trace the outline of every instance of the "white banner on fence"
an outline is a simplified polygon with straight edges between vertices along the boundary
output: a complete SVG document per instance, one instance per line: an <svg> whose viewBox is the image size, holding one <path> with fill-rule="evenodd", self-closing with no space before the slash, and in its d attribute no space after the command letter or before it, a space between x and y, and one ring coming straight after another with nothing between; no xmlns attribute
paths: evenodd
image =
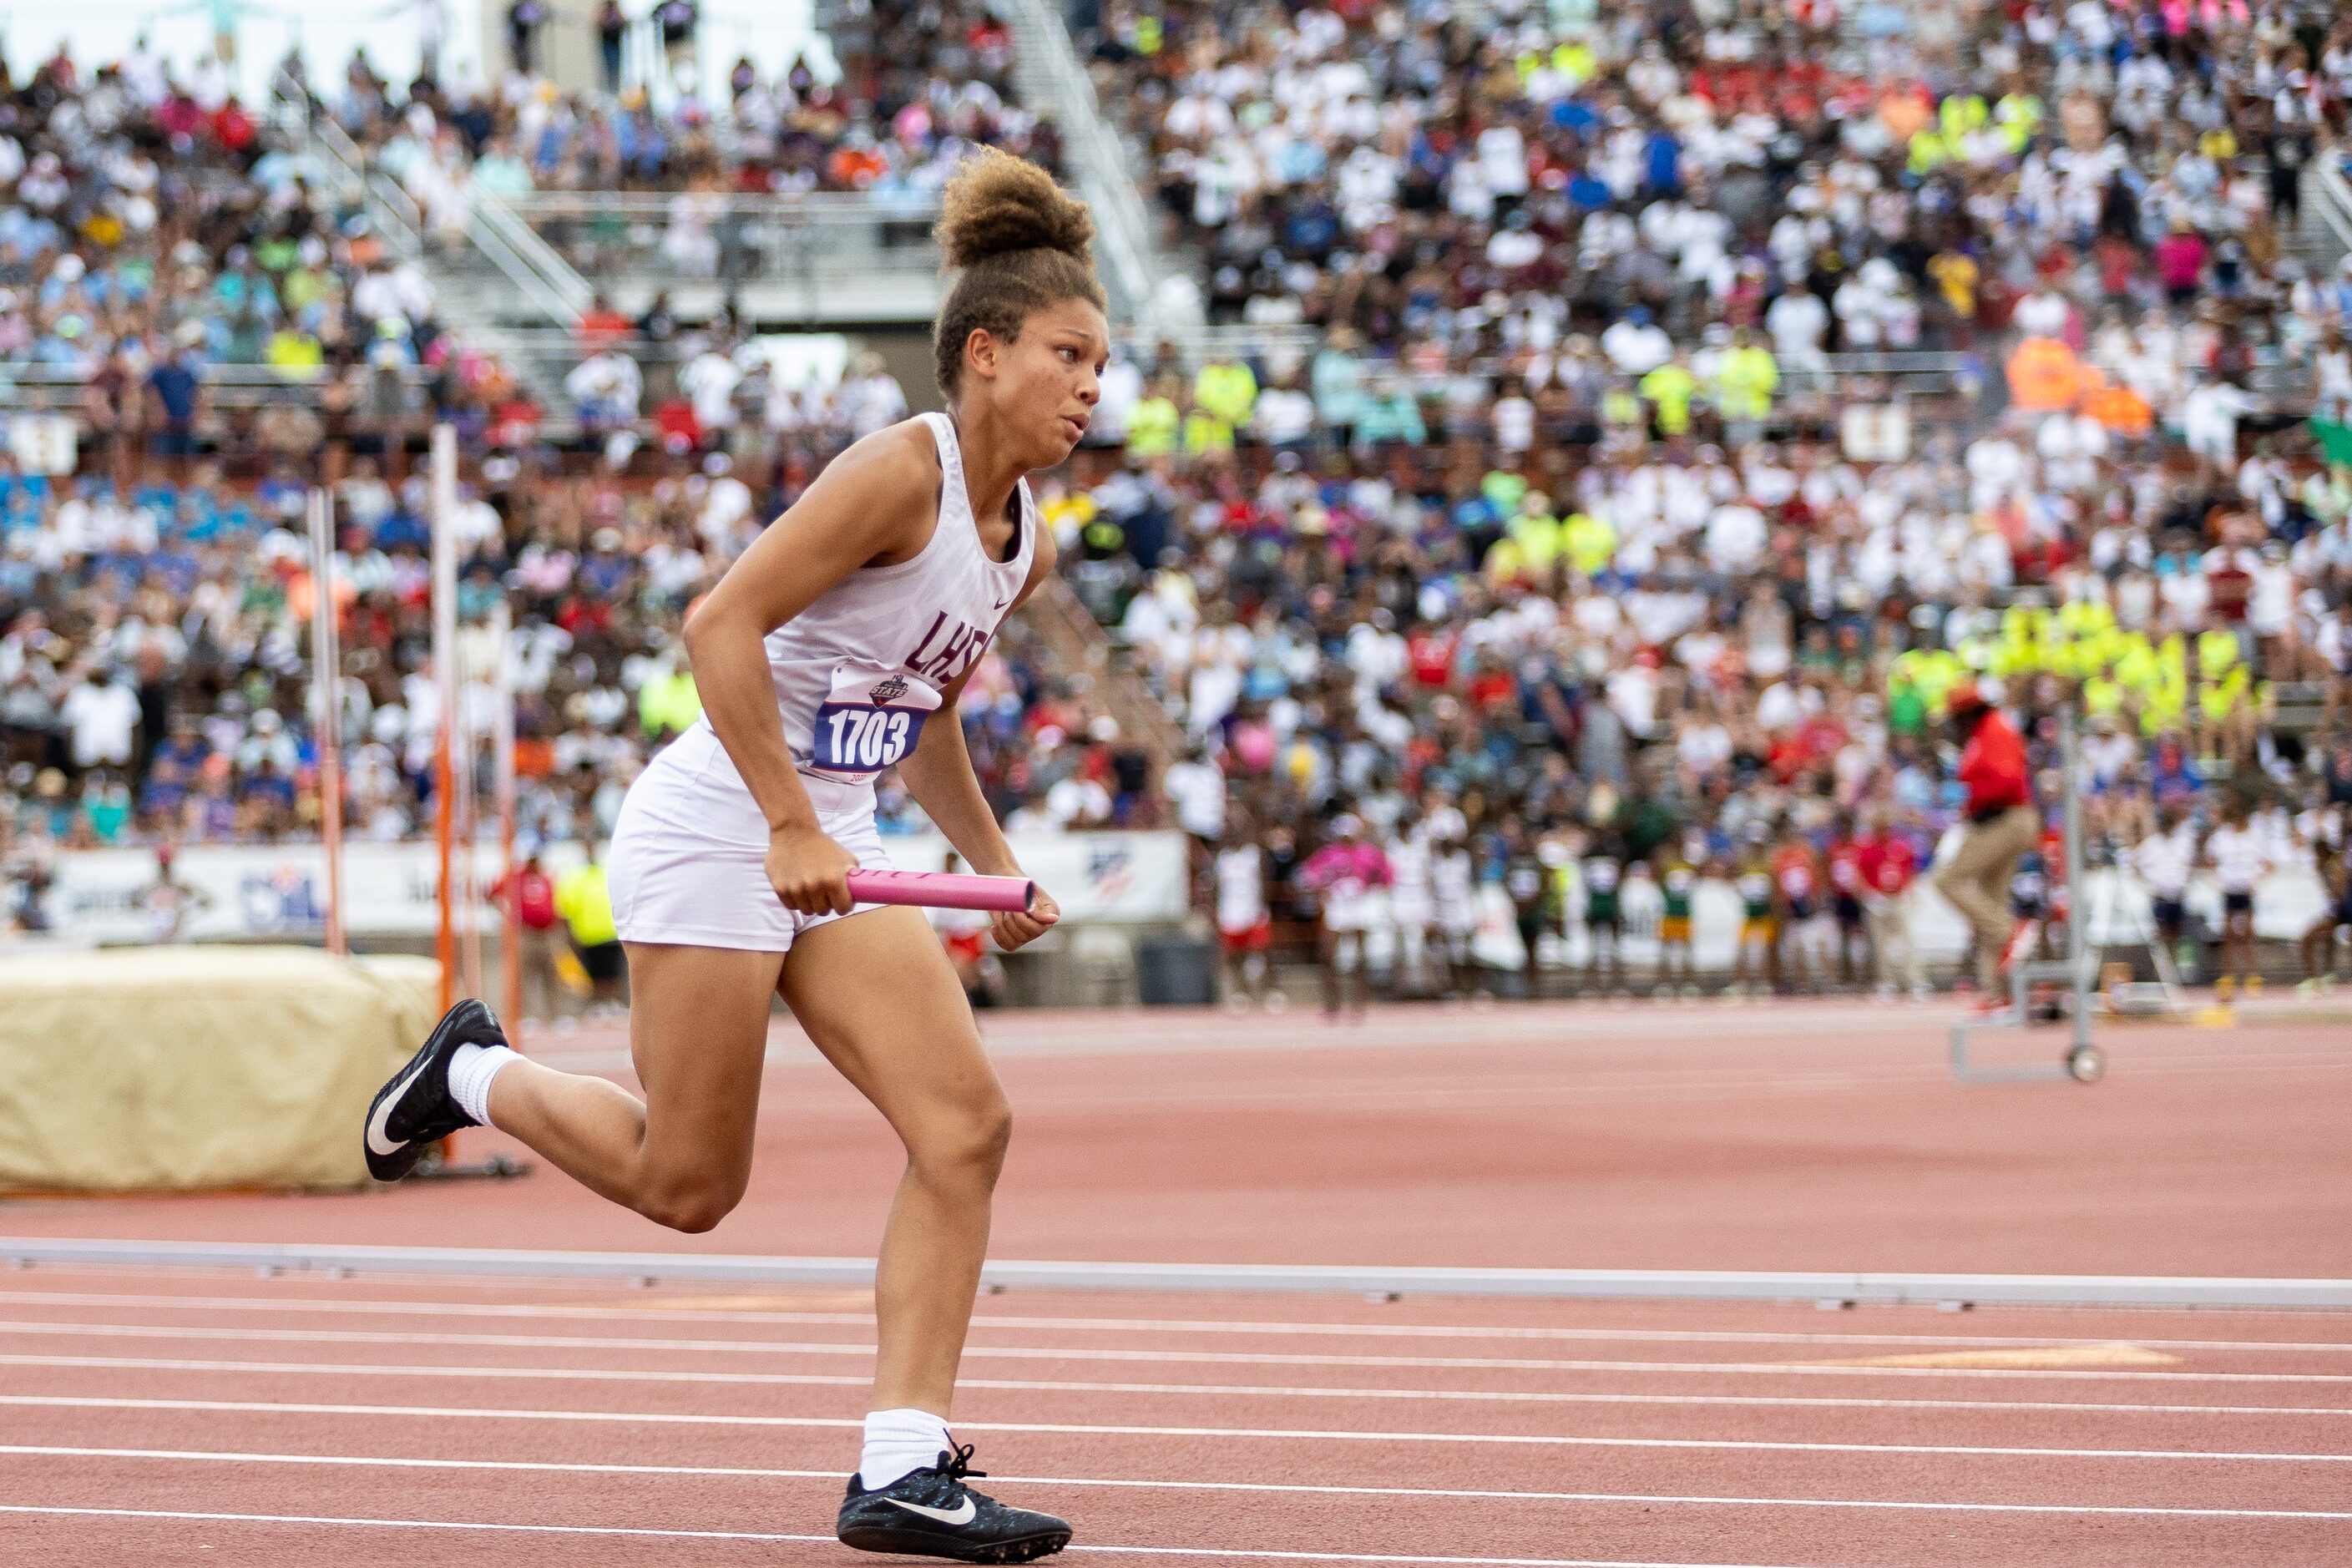
<svg viewBox="0 0 2352 1568"><path fill-rule="evenodd" d="M2149 897L2136 879L2106 869L2087 873L2085 900L2093 939L2104 945L2120 945L2153 936ZM2317 878L2306 868L2276 873L2258 885L2255 900L2255 932L2264 940L2298 940L2325 911L2325 898ZM1709 879L1695 890L1693 925L1694 963L1699 971L1730 972L1744 913L1739 897L1729 883ZM1957 963L1968 948L1969 931L1957 910L1923 880L1913 898L1913 930L1925 961L1938 964ZM1515 970L1526 967L1525 947L1513 925L1510 904L1497 886L1483 887L1472 951L1476 962L1488 968ZM1639 973L1657 963L1663 904L1654 884L1628 880L1622 900L1622 954L1626 966ZM1582 967L1591 957L1591 939L1581 921L1582 894L1572 890L1569 902L1577 914L1564 935L1541 942L1545 964ZM2221 893L2208 878L2192 882L2186 901L2193 934L2198 924L2218 932L2222 915ZM1396 946L1382 901L1368 942L1368 960L1377 968L1391 963Z"/></svg>
<svg viewBox="0 0 2352 1568"><path fill-rule="evenodd" d="M1175 833L1013 834L1012 847L1024 868L1059 903L1066 921L1153 922L1181 921L1188 907L1188 865L1185 840ZM323 861L315 844L264 847L191 847L176 858L174 877L200 896L180 931L184 940L317 939L323 921ZM148 895L157 878L152 850L114 849L63 853L47 905L58 936L71 942L142 943L157 939ZM367 938L427 937L436 930L436 858L430 844L354 844L346 848L347 928ZM2315 876L2298 870L2275 874L2260 884L2255 901L2256 932L2272 940L2297 940L2323 912L2324 899ZM2147 894L2131 879L2098 870L2088 874L2085 900L2094 938L2111 944L2150 931ZM1729 970L1742 910L1731 887L1709 879L1696 889L1694 932L1696 964L1706 971ZM1967 946L1967 932L1956 911L1923 882L1915 903L1915 932L1929 962L1953 963ZM1637 969L1655 962L1658 901L1637 883L1625 899L1624 956ZM1479 961L1492 967L1520 968L1524 951L1496 889L1475 945ZM884 839L892 864L902 869L939 869L949 847L928 833ZM2219 890L2202 879L2189 889L2191 921L2218 930L2221 914ZM1581 965L1590 951L1580 921L1572 921L1564 943L1546 943L1552 961ZM555 845L546 857L551 870L576 860L577 846ZM1391 943L1376 917L1372 962L1385 963ZM483 851L479 872L487 884L501 873L495 849ZM486 929L496 929L495 910L485 912Z"/></svg>
<svg viewBox="0 0 2352 1568"><path fill-rule="evenodd" d="M1030 875L1057 901L1066 921L1139 922L1180 920L1188 905L1186 846L1172 833L1013 834L1012 848ZM179 933L191 941L268 938L317 940L323 923L324 864L316 844L276 847L190 847L174 860L173 879L197 895ZM111 849L63 853L46 904L58 938L104 944L145 943L158 939L151 892L158 879L152 850ZM362 938L428 937L437 929L437 861L432 844L352 844L345 846L346 928ZM885 838L891 863L900 869L938 869L949 847L935 834ZM577 863L578 847L557 844L545 857L551 870ZM486 847L478 860L485 886L502 874L497 851ZM496 911L485 910L486 929L496 929Z"/></svg>

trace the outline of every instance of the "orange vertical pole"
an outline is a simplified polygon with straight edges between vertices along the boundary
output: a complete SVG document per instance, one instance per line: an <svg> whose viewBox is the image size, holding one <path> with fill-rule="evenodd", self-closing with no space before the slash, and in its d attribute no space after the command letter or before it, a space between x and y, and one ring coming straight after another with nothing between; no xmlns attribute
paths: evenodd
<svg viewBox="0 0 2352 1568"><path fill-rule="evenodd" d="M458 720L459 694L456 666L456 453L454 427L443 423L433 427L430 445L431 605L433 656L439 702L436 777L436 817L440 892L436 947L441 973L440 994L444 1013L457 1001L457 952L454 916L457 891L453 874L455 816L455 731Z"/></svg>
<svg viewBox="0 0 2352 1568"><path fill-rule="evenodd" d="M516 858L518 789L515 763L515 720L510 661L511 612L503 597L493 606L491 621L494 646L493 688L496 693L494 750L500 863L503 868L500 904L501 1013L512 1036L519 1028L522 1014L520 894Z"/></svg>
<svg viewBox="0 0 2352 1568"><path fill-rule="evenodd" d="M456 1004L457 949L454 923L452 769L449 740L446 720L438 741L436 763L436 830L439 900L436 952L440 972L439 996L443 1014Z"/></svg>

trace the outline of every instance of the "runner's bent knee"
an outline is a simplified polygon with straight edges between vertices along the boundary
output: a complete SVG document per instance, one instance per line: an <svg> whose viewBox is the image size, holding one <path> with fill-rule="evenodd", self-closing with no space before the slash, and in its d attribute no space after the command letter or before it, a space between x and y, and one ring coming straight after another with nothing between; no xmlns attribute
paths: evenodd
<svg viewBox="0 0 2352 1568"><path fill-rule="evenodd" d="M752 1125L747 1121L691 1115L651 1106L634 1174L632 1206L643 1215L669 1228L695 1234L711 1229L739 1204L748 1185L752 1156Z"/></svg>
<svg viewBox="0 0 2352 1568"><path fill-rule="evenodd" d="M642 1171L632 1205L644 1216L667 1228L698 1235L714 1228L740 1201L748 1184L748 1164L732 1169L711 1163L679 1166L655 1165Z"/></svg>
<svg viewBox="0 0 2352 1568"><path fill-rule="evenodd" d="M970 1105L945 1108L938 1114L924 1118L906 1137L910 1164L929 1177L946 1179L982 1179L992 1184L1002 1167L1011 1139L1012 1119L1009 1106L999 1091Z"/></svg>

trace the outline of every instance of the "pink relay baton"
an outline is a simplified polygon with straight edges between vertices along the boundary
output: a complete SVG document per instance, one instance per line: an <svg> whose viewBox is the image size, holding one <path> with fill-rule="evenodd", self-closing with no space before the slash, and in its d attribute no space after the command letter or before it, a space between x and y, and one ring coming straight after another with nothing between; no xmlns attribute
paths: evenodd
<svg viewBox="0 0 2352 1568"><path fill-rule="evenodd" d="M847 890L859 902L1027 913L1034 908L1036 892L1034 881L1020 878L941 872L856 869L847 873Z"/></svg>

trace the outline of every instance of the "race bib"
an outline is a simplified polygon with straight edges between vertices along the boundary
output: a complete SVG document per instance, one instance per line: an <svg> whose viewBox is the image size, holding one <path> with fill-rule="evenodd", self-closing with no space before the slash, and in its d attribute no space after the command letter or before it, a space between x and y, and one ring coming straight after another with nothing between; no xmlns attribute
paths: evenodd
<svg viewBox="0 0 2352 1568"><path fill-rule="evenodd" d="M855 780L869 777L903 761L918 741L924 721L940 706L940 695L928 685L899 673L871 668L846 668L837 672L829 697L814 713L810 772Z"/></svg>

